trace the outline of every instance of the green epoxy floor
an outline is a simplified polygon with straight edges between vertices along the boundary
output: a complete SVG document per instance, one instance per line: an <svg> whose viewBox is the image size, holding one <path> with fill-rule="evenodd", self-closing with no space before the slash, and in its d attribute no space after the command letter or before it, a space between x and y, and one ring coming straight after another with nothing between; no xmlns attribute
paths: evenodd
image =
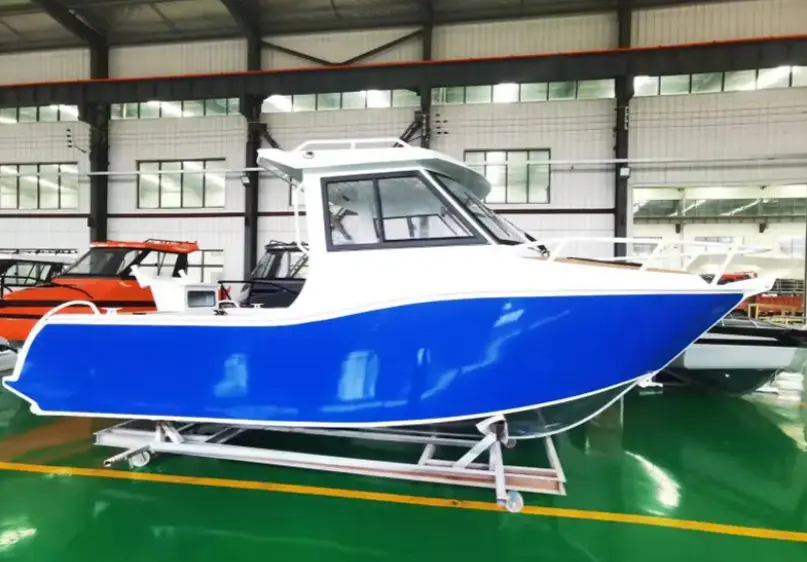
<svg viewBox="0 0 807 562"><path fill-rule="evenodd" d="M568 480L567 497L525 495L527 505L581 510L554 516L419 505L305 494L33 472L24 465L100 468L102 460L116 451L91 446L91 433L106 424L90 420L36 418L14 396L0 394L0 462L7 462L0 471L0 559L33 562L74 562L111 557L118 561L230 560L431 561L457 557L463 560L597 561L666 560L804 561L807 555L807 410L802 403L713 397L685 391L633 393L625 400L621 420L617 409L555 440ZM163 474L294 484L321 488L391 493L406 496L492 502L491 491L384 480L201 459L162 456L145 470ZM739 526L732 535L602 519L600 513L655 516L662 525L682 520ZM508 460L523 463L540 456L541 443L519 445ZM796 532L788 537L758 538L762 528Z"/></svg>

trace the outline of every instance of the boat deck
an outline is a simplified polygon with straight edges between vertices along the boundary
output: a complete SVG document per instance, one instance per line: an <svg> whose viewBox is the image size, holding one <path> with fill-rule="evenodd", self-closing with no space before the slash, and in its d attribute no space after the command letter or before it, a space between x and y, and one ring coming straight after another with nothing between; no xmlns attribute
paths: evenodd
<svg viewBox="0 0 807 562"><path fill-rule="evenodd" d="M522 513L508 513L495 504L489 490L395 481L188 457L160 457L143 469L104 469L102 462L116 451L92 445L94 432L111 424L108 420L35 418L16 397L0 393L0 560L81 562L111 555L118 561L297 560L468 560L598 561L730 559L734 561L803 561L807 540L807 409L799 400L735 399L706 396L684 390L641 389L593 421L554 440L568 480L566 497L526 495ZM521 442L510 453L516 462L541 462L542 444ZM313 451L326 452L335 445L326 439L291 435ZM339 447L383 446L337 440ZM384 454L394 456L404 452L389 448Z"/></svg>

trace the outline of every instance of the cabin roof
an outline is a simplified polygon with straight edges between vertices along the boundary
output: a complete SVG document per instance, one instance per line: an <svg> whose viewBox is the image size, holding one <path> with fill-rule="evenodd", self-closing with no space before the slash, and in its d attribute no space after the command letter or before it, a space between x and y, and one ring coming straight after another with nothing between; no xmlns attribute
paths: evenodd
<svg viewBox="0 0 807 562"><path fill-rule="evenodd" d="M149 239L142 242L112 241L95 242L91 244L92 247L113 248L126 248L144 250L151 250L179 254L189 254L199 250L198 242L158 240Z"/></svg>
<svg viewBox="0 0 807 562"><path fill-rule="evenodd" d="M490 191L490 185L484 176L461 162L449 156L433 150L412 146L398 139L374 139L309 141L289 151L271 148L258 150L258 164L264 167L277 169L295 182L301 182L306 171L315 171L319 173L336 172L340 173L349 172L360 173L407 166L426 169L444 174L455 179L473 191L477 197L484 199Z"/></svg>

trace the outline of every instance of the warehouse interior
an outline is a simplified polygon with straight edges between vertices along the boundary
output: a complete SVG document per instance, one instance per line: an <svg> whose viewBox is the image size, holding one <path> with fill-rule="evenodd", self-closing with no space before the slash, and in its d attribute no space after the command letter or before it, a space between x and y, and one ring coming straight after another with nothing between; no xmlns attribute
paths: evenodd
<svg viewBox="0 0 807 562"><path fill-rule="evenodd" d="M807 206L807 0L0 0L0 253L66 251L81 255L94 243L151 239L198 243L199 251L188 254L187 276L204 284L249 278L270 242L310 242L292 181L259 163L259 149L293 150L309 140L380 139L436 151L480 173L491 187L483 203L533 240L569 238L567 249L582 259L654 256L656 244L701 243L766 248L797 265L741 314L764 316L805 333ZM179 456L134 472L101 468L104 455L90 445L109 419L37 417L23 401L0 388L0 559L68 562L94 555L107 544L123 560L300 558L306 556L350 560L436 559L458 554L468 559L617 561L649 556L662 560L723 556L739 560L802 560L807 536L807 410L802 369L776 388L742 397L641 387L556 441L568 493L527 498L522 514L507 513L483 491L279 467ZM610 320L593 316L580 328L583 339L606 337ZM771 305L771 291L788 295L786 305ZM93 354L93 342L63 354Z"/></svg>

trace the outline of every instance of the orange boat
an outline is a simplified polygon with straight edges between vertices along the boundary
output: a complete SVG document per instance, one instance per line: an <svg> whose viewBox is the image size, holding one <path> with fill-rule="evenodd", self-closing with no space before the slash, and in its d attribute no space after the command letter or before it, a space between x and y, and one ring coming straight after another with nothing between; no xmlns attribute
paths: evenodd
<svg viewBox="0 0 807 562"><path fill-rule="evenodd" d="M135 264L150 275L178 277L180 271L187 271L189 254L199 250L197 242L185 242L149 239L142 242L124 242L116 241L96 242L68 268L59 275L40 285L15 291L0 299L0 335L8 340L15 348L21 346L38 320L51 309L66 302L78 300L90 301L100 308L115 308L122 313L154 311L156 308L150 288L141 288L130 271ZM88 309L80 307L70 307L58 313L86 313Z"/></svg>

